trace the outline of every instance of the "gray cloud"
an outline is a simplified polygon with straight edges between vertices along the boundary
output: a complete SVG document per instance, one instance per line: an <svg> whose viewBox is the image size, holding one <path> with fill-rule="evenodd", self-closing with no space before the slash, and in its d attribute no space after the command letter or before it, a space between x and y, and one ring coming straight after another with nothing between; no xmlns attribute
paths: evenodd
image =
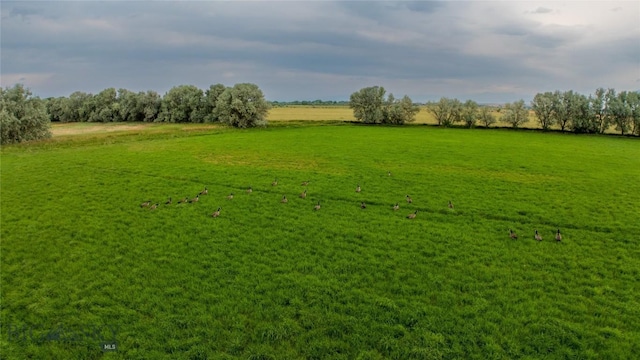
<svg viewBox="0 0 640 360"><path fill-rule="evenodd" d="M347 99L350 93L364 86L381 85L399 95L407 94L419 101L448 96L495 102L532 98L536 92L557 88L588 92L597 86L614 87L621 90L637 86L636 77L620 75L638 70L640 58L637 42L640 32L625 13L640 10L640 4L620 3L624 11L611 12L607 21L595 16L570 19L573 11L585 11L586 3L560 12L540 5L531 13L529 4L470 2L266 2L4 2L0 3L2 11L2 69L3 87L19 80L41 96L65 96L76 90L96 92L108 87L124 87L135 91L153 89L162 93L178 84L192 84L204 88L216 83L254 82L262 88L269 99L278 100L337 98ZM628 29L624 36L606 37L608 29L617 26Z"/></svg>
<svg viewBox="0 0 640 360"><path fill-rule="evenodd" d="M552 12L553 10L549 8L543 7L538 7L537 9L532 12L532 13L537 14L546 14Z"/></svg>

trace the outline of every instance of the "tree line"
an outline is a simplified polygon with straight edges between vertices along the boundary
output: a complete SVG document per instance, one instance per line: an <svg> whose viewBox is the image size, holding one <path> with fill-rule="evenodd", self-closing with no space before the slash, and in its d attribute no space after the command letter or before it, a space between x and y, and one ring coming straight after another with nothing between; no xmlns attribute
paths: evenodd
<svg viewBox="0 0 640 360"><path fill-rule="evenodd" d="M517 128L529 121L530 110L532 110L541 128L545 131L556 125L563 131L571 131L577 133L604 133L612 127L623 135L640 135L640 91L623 91L618 93L613 89L598 88L593 95L586 96L572 91L561 91L537 93L528 107L522 99L505 105L497 110L502 114L500 120ZM350 105L354 112L354 117L363 123L402 124L414 121L418 108L407 95L398 102L391 93L386 100L384 87L374 86L361 89L351 94ZM496 123L498 119L490 107L480 105L472 100L462 101L452 98L443 97L438 101L426 102L426 110L432 114L438 126L452 126L458 123L470 128L479 124L488 127Z"/></svg>
<svg viewBox="0 0 640 360"><path fill-rule="evenodd" d="M267 102L257 84L241 83L230 87L220 84L212 85L204 91L193 85L182 85L173 87L163 96L154 91L135 92L124 89L108 88L96 94L77 91L66 97L54 97L42 99L34 95L20 83L11 88L0 88L0 139L2 144L46 138L51 136L50 122L138 122L207 123L218 122L241 128L266 126L268 111L271 107L297 103ZM622 134L640 135L640 92L598 88L593 95L586 96L573 91L537 93L529 106L521 99L497 109L501 114L500 120L516 128L527 122L531 110L543 131L556 126L561 130L579 133L603 133L613 127ZM421 108L407 96L397 99L391 93L387 95L384 87L374 86L361 89L351 94L349 102L322 101L300 102L312 105L348 104L353 110L355 119L364 123L377 124L403 124L413 122ZM499 121L490 107L480 105L472 100L464 101L444 97L437 101L426 102L425 107L434 117L439 126L452 126L460 123L467 127L473 127L479 124L488 127Z"/></svg>
<svg viewBox="0 0 640 360"><path fill-rule="evenodd" d="M241 83L230 87L219 84L212 85L204 91L193 85L182 85L173 87L162 97L156 91L135 92L124 89L107 88L96 94L77 91L67 97L37 98L20 83L11 88L0 89L0 132L2 144L50 137L50 122L142 122L205 123L218 122L241 128L264 126L268 123L266 117L271 104L266 101L262 92L256 84Z"/></svg>

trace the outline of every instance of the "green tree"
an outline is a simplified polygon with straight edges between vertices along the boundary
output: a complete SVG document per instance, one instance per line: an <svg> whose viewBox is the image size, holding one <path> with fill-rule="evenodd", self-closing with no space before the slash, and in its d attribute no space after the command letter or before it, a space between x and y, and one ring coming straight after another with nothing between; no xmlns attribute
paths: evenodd
<svg viewBox="0 0 640 360"><path fill-rule="evenodd" d="M235 127L246 128L267 125L267 115L271 105L266 101L262 92L257 85L249 83L242 83L226 89L218 96L213 114L215 118L222 122Z"/></svg>
<svg viewBox="0 0 640 360"><path fill-rule="evenodd" d="M631 110L631 133L635 135L640 135L640 91L633 91L628 93L627 101Z"/></svg>
<svg viewBox="0 0 640 360"><path fill-rule="evenodd" d="M574 133L592 133L597 132L597 126L594 121L594 115L590 100L584 95L570 91L564 94L563 99L563 103L565 107L565 115L568 120L568 125Z"/></svg>
<svg viewBox="0 0 640 360"><path fill-rule="evenodd" d="M596 127L598 133L603 133L610 127L611 121L610 113L609 104L615 97L615 89L610 89L606 90L603 88L599 88L595 90L595 95L592 99L592 105Z"/></svg>
<svg viewBox="0 0 640 360"><path fill-rule="evenodd" d="M414 104L410 98L406 95L401 99L395 99L394 95L390 93L383 108L383 123L400 125L415 121L415 116L420 110L418 106Z"/></svg>
<svg viewBox="0 0 640 360"><path fill-rule="evenodd" d="M219 97L227 88L222 84L217 84L209 86L211 87L205 91L205 103L203 107L203 116L205 122L213 122L218 121L215 115L215 109L217 101Z"/></svg>
<svg viewBox="0 0 640 360"><path fill-rule="evenodd" d="M539 93L535 95L533 101L531 102L531 106L536 115L539 123L543 130L548 130L554 123L554 99L555 93L549 92Z"/></svg>
<svg viewBox="0 0 640 360"><path fill-rule="evenodd" d="M89 118L88 119L89 122L116 122L121 121L119 104L117 100L117 93L115 88L108 88L91 97L85 104Z"/></svg>
<svg viewBox="0 0 640 360"><path fill-rule="evenodd" d="M461 114L462 106L461 102L457 99L451 99L443 97L437 102L427 102L427 108L434 116L439 126L450 126L462 120Z"/></svg>
<svg viewBox="0 0 640 360"><path fill-rule="evenodd" d="M561 92L557 89L553 94L553 110L551 113L552 121L560 126L562 133L566 130L570 121L569 106L569 101L574 92L570 91L566 92Z"/></svg>
<svg viewBox="0 0 640 360"><path fill-rule="evenodd" d="M349 106L353 110L355 119L364 123L373 124L383 123L385 116L384 112L385 96L385 91L384 87L374 86L360 89L360 90L351 94Z"/></svg>
<svg viewBox="0 0 640 360"><path fill-rule="evenodd" d="M18 143L24 141L42 139L51 137L50 125L50 121L44 101L37 97L34 97L30 90L26 88L21 84L17 84L13 87L4 89L0 88L0 144Z"/></svg>
<svg viewBox="0 0 640 360"><path fill-rule="evenodd" d="M505 104L505 112L501 120L509 124L514 128L517 128L528 121L528 110L526 109L524 100L521 99L512 103Z"/></svg>
<svg viewBox="0 0 640 360"><path fill-rule="evenodd" d="M157 120L159 116L162 106L162 98L157 92L152 90L148 90L147 92L138 92L138 104L139 108L142 113L142 121L147 122L153 122Z"/></svg>
<svg viewBox="0 0 640 360"><path fill-rule="evenodd" d="M490 107L486 106L481 106L479 112L479 119L482 124L487 128L496 123L497 121L496 116L492 113L492 109Z"/></svg>
<svg viewBox="0 0 640 360"><path fill-rule="evenodd" d="M198 123L203 122L203 113L204 95L202 90L192 85L182 85L174 87L168 91L163 98L161 107L161 111L158 117L157 121L177 123L187 122Z"/></svg>
<svg viewBox="0 0 640 360"><path fill-rule="evenodd" d="M469 128L474 127L478 118L478 105L475 101L471 100L467 100L462 106L461 113L461 117L465 124Z"/></svg>
<svg viewBox="0 0 640 360"><path fill-rule="evenodd" d="M134 92L122 88L118 90L117 97L117 101L119 105L120 114L119 115L122 121L131 122L142 121L142 113L139 104L139 95Z"/></svg>
<svg viewBox="0 0 640 360"><path fill-rule="evenodd" d="M92 97L92 95L84 92L76 91L69 96L62 104L63 112L63 117L61 117L61 122L84 122L88 121L88 113L84 110L86 109L85 105Z"/></svg>
<svg viewBox="0 0 640 360"><path fill-rule="evenodd" d="M49 116L51 122L61 122L65 121L65 115L64 110L67 105L66 103L68 99L64 97L50 97L45 100L46 105L46 109Z"/></svg>
<svg viewBox="0 0 640 360"><path fill-rule="evenodd" d="M629 94L627 91L621 91L617 96L610 100L609 105L610 117L611 121L615 126L616 130L620 131L622 136L626 134L631 130L632 124L633 111L631 105L628 100Z"/></svg>

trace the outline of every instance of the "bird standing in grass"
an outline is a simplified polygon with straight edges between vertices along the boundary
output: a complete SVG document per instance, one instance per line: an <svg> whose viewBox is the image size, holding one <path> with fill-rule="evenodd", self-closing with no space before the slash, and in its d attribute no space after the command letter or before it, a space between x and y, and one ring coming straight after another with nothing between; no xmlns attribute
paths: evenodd
<svg viewBox="0 0 640 360"><path fill-rule="evenodd" d="M451 200L450 200L448 204L448 208L453 209L454 209L454 206Z"/></svg>
<svg viewBox="0 0 640 360"><path fill-rule="evenodd" d="M185 203L189 202L189 198L187 195L186 197L178 201L178 203Z"/></svg>
<svg viewBox="0 0 640 360"><path fill-rule="evenodd" d="M305 181L301 183L301 186L308 186L308 185L310 181Z"/></svg>
<svg viewBox="0 0 640 360"><path fill-rule="evenodd" d="M537 241L542 241L542 236L539 234L537 228L535 231L534 239Z"/></svg>
<svg viewBox="0 0 640 360"><path fill-rule="evenodd" d="M388 175L388 176L392 176L392 174L389 170Z"/></svg>
<svg viewBox="0 0 640 360"><path fill-rule="evenodd" d="M406 195L406 199L407 203L412 203L412 198L408 195Z"/></svg>
<svg viewBox="0 0 640 360"><path fill-rule="evenodd" d="M286 203L288 202L288 198L287 200L286 195L283 195L283 198L281 199L281 203Z"/></svg>
<svg viewBox="0 0 640 360"><path fill-rule="evenodd" d="M363 202L362 201L360 205L361 209L366 209L366 204Z"/></svg>
<svg viewBox="0 0 640 360"><path fill-rule="evenodd" d="M509 229L510 237L512 239L518 239L518 235L511 230L513 229Z"/></svg>
<svg viewBox="0 0 640 360"><path fill-rule="evenodd" d="M233 193L230 193L227 197L228 200L232 200L234 196Z"/></svg>
<svg viewBox="0 0 640 360"><path fill-rule="evenodd" d="M300 195L299 194L300 198L305 199L307 195L307 191L305 188L304 193L303 191Z"/></svg>
<svg viewBox="0 0 640 360"><path fill-rule="evenodd" d="M201 195L206 195L208 194L208 190L206 186L203 191L202 189L202 191L198 194Z"/></svg>
<svg viewBox="0 0 640 360"><path fill-rule="evenodd" d="M318 201L317 205L314 206L314 209L315 211L320 210L321 206L320 207L320 202Z"/></svg>
<svg viewBox="0 0 640 360"><path fill-rule="evenodd" d="M172 204L172 199L170 196L167 201L166 200L165 205L169 205Z"/></svg>
<svg viewBox="0 0 640 360"><path fill-rule="evenodd" d="M220 207L214 212L213 212L211 216L215 218L220 216L221 207L220 209Z"/></svg>
<svg viewBox="0 0 640 360"><path fill-rule="evenodd" d="M252 187L251 186L245 191L249 194L252 193Z"/></svg>
<svg viewBox="0 0 640 360"><path fill-rule="evenodd" d="M415 212L408 215L407 218L410 219L415 219L417 215L418 210L415 211Z"/></svg>
<svg viewBox="0 0 640 360"><path fill-rule="evenodd" d="M152 210L153 210L157 208L159 204L157 203L153 205L149 208Z"/></svg>
<svg viewBox="0 0 640 360"><path fill-rule="evenodd" d="M140 204L141 209L142 208L147 207L151 204L151 201L147 201Z"/></svg>
<svg viewBox="0 0 640 360"><path fill-rule="evenodd" d="M361 188L359 184L358 184L355 191L358 193L362 192L361 191Z"/></svg>
<svg viewBox="0 0 640 360"><path fill-rule="evenodd" d="M558 243L559 242L562 240L562 236L560 232L560 229L558 229L556 235L555 234L555 239Z"/></svg>
<svg viewBox="0 0 640 360"><path fill-rule="evenodd" d="M278 182L276 177L272 183L272 186L277 186Z"/></svg>
<svg viewBox="0 0 640 360"><path fill-rule="evenodd" d="M399 210L399 204L397 203L393 206L393 210L395 211Z"/></svg>
<svg viewBox="0 0 640 360"><path fill-rule="evenodd" d="M191 203L194 203L199 201L199 195L196 196L196 197L188 201Z"/></svg>

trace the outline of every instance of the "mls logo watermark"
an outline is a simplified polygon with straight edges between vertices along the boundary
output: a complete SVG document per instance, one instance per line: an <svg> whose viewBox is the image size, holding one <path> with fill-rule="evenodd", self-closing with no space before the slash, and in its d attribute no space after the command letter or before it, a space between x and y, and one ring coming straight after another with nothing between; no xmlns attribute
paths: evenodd
<svg viewBox="0 0 640 360"><path fill-rule="evenodd" d="M117 351L117 345L116 338L119 330L119 326L92 324L47 326L42 324L9 323L3 322L0 326L3 333L6 332L7 340L12 342L42 344L49 342L61 342L75 344L100 344L100 347L103 352L110 352Z"/></svg>
<svg viewBox="0 0 640 360"><path fill-rule="evenodd" d="M103 352L108 352L117 351L117 344L114 340L113 342L105 342L101 343L101 348Z"/></svg>

